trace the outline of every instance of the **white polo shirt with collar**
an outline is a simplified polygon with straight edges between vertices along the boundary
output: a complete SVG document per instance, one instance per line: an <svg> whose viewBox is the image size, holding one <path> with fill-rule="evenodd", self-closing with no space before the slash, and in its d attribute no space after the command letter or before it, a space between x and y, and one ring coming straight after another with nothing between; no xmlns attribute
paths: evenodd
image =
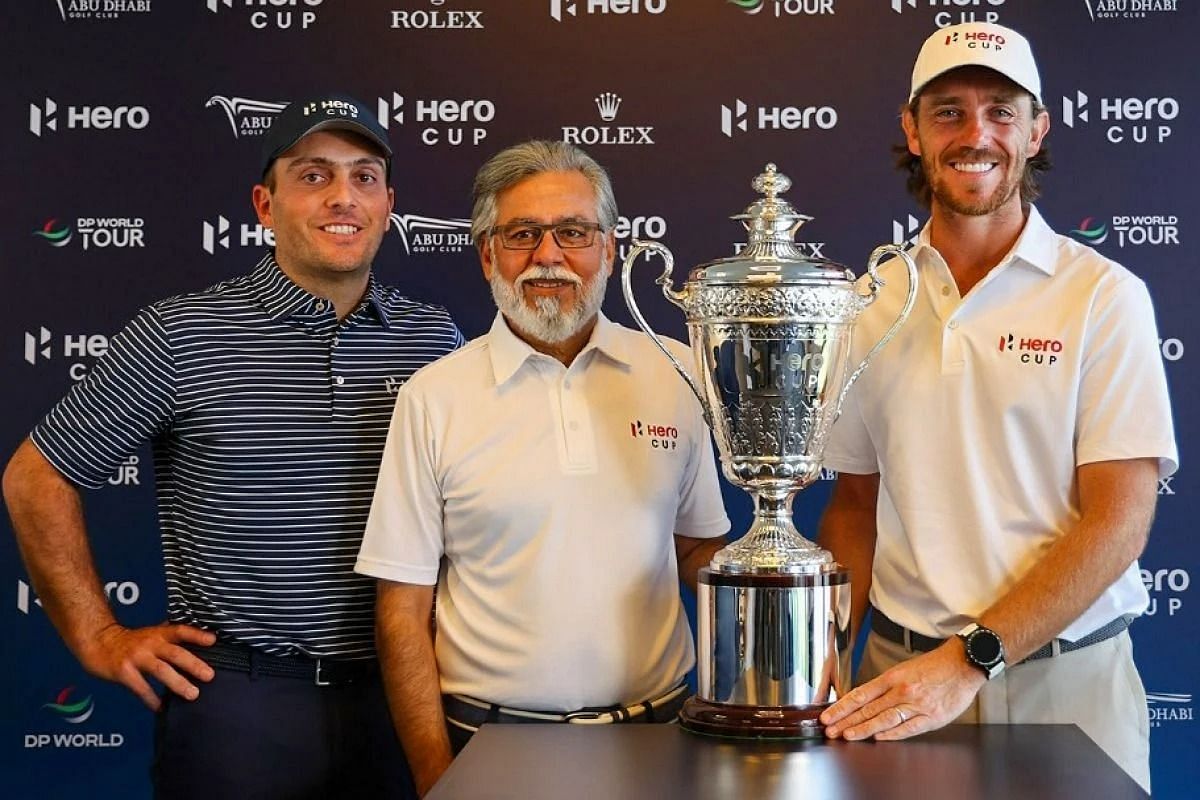
<svg viewBox="0 0 1200 800"><path fill-rule="evenodd" d="M881 475L871 603L900 625L927 636L947 638L976 617L1021 578L1046 549L1080 519L1075 468L1091 462L1156 457L1163 478L1177 469L1177 456L1166 381L1151 302L1144 281L1092 249L1053 232L1032 206L1021 236L1000 264L962 298L942 256L930 245L927 224L913 250L921 283L912 316L851 389L826 451L825 465L842 472ZM1122 615L1143 613L1149 602L1136 562L1059 636L1074 641ZM854 331L854 357L860 359L897 317L908 288L903 265L895 259L883 267L887 284Z"/></svg>
<svg viewBox="0 0 1200 800"><path fill-rule="evenodd" d="M568 368L516 338L500 314L488 334L416 373L400 390L356 571L383 579L438 587L436 653L443 690L511 707L566 712L589 706L633 703L660 696L677 684L694 664L694 647L680 598L673 533L703 539L728 531L709 435L694 395L648 338L600 316L589 343ZM683 364L691 359L685 346L671 342Z"/></svg>

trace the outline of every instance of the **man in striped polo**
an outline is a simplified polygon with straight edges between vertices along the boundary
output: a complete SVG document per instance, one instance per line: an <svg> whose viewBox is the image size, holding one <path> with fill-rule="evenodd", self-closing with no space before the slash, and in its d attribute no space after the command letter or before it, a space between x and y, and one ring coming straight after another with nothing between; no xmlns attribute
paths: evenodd
<svg viewBox="0 0 1200 800"><path fill-rule="evenodd" d="M112 341L108 353L35 428L4 472L4 493L26 565L46 611L71 650L90 673L123 684L158 714L153 775L159 797L403 797L413 791L376 670L373 634L374 583L353 571L398 384L423 365L460 346L462 337L444 309L410 300L375 280L370 267L389 223L391 149L368 107L346 96L323 96L291 104L276 120L265 141L262 179L251 195L261 223L274 230L276 245L249 273L200 292L164 300L141 311ZM112 616L91 558L78 489L100 487L124 459L148 439L153 446L170 621L146 628L125 628ZM160 700L149 679L166 687Z"/></svg>

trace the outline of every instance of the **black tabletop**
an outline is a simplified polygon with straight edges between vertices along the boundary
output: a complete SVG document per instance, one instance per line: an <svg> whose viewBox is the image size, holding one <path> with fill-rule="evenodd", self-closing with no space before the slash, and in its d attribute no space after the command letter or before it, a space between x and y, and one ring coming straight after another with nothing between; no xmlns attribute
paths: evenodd
<svg viewBox="0 0 1200 800"><path fill-rule="evenodd" d="M428 796L428 800L619 798L623 800L703 800L817 798L916 798L928 800L980 798L1082 800L1147 797L1137 784L1074 725L954 725L903 742L786 742L725 740L690 734L673 725L484 725Z"/></svg>

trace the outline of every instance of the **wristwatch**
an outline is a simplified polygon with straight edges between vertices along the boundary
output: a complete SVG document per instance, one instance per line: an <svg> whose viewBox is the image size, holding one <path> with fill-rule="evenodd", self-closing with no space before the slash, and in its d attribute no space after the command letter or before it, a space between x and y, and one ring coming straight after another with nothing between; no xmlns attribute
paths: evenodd
<svg viewBox="0 0 1200 800"><path fill-rule="evenodd" d="M1004 645L995 631L972 622L959 631L957 635L964 643L968 662L982 671L989 681L1002 673L1006 666Z"/></svg>

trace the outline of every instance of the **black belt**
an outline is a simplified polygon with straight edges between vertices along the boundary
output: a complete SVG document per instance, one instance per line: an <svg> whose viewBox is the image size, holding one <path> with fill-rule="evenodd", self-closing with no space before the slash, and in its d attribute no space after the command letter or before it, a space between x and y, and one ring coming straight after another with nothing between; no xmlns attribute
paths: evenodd
<svg viewBox="0 0 1200 800"><path fill-rule="evenodd" d="M519 724L534 723L608 724L619 723L667 723L675 721L684 703L690 694L685 684L681 684L660 697L640 703L624 706L591 707L572 712L536 711L504 707L461 695L446 694L442 696L444 710L449 724L472 731L487 723Z"/></svg>
<svg viewBox="0 0 1200 800"><path fill-rule="evenodd" d="M937 648L946 640L926 636L909 630L890 619L877 609L871 607L871 630L886 640L903 645L911 651L927 652ZM1121 616L1076 641L1071 641L1060 639L1044 645L1027 657L1025 661L1042 659L1053 656L1058 652L1072 652L1113 637L1130 627L1130 617Z"/></svg>
<svg viewBox="0 0 1200 800"><path fill-rule="evenodd" d="M245 646L226 643L217 643L208 647L197 646L187 648L214 668L227 669L259 675L307 680L318 686L330 686L348 684L374 676L379 671L376 659L353 660L320 658L312 658L304 656L276 656L265 654Z"/></svg>

